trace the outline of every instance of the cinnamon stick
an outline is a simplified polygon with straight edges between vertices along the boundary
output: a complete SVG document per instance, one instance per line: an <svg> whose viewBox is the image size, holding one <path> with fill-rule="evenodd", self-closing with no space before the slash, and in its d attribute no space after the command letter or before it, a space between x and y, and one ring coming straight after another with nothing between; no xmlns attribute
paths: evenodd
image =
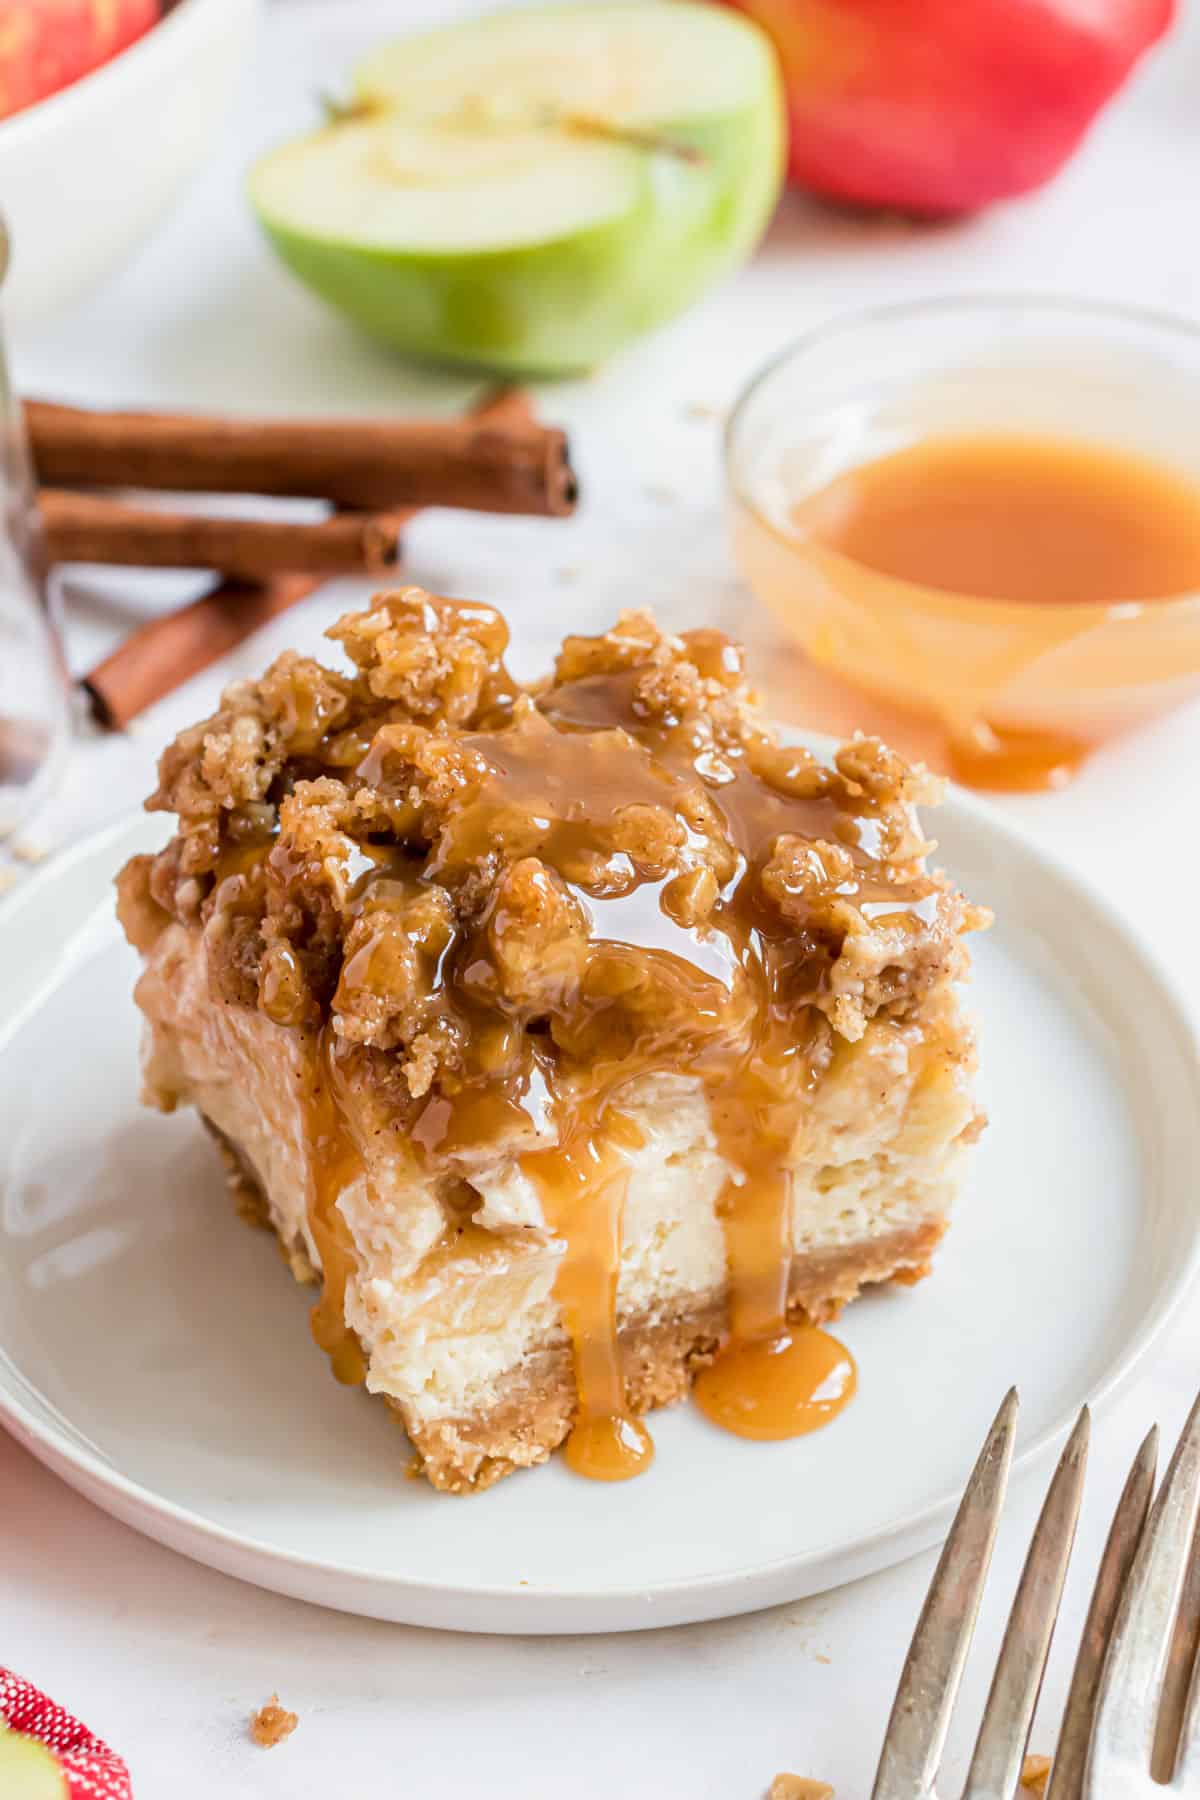
<svg viewBox="0 0 1200 1800"><path fill-rule="evenodd" d="M230 651L253 632L313 592L320 584L319 577L279 574L263 583L227 580L199 598L142 625L84 678L82 684L98 722L111 729L123 729L145 710ZM530 397L521 389L506 388L488 392L468 416L500 426L523 426L533 420ZM391 516L397 525L405 523L416 509Z"/></svg>
<svg viewBox="0 0 1200 1800"><path fill-rule="evenodd" d="M92 411L29 399L25 413L38 479L47 486L77 485L315 497L352 509L385 510L401 505L439 505L505 513L562 516L573 511L578 493L564 432L533 421L462 419L445 421L366 419L271 420L182 414Z"/></svg>
<svg viewBox="0 0 1200 1800"><path fill-rule="evenodd" d="M144 710L235 647L243 639L314 591L320 579L304 575L278 575L266 582L226 581L195 601L148 621L81 682L98 722L111 729L122 729Z"/></svg>
<svg viewBox="0 0 1200 1800"><path fill-rule="evenodd" d="M43 488L38 495L43 537L51 562L87 562L142 567L207 568L241 580L259 580L279 573L302 572L324 576L385 573L399 562L401 514L340 513L316 522L205 516L137 507L110 498L55 488Z"/></svg>

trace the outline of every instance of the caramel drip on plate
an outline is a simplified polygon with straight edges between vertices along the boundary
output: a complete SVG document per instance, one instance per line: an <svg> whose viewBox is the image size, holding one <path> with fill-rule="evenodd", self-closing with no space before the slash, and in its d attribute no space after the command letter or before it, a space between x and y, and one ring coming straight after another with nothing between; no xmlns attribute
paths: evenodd
<svg viewBox="0 0 1200 1800"><path fill-rule="evenodd" d="M363 1159L346 1121L340 1098L343 1075L338 1063L338 1043L328 1027L318 1034L305 1076L303 1111L311 1174L308 1214L309 1229L321 1263L322 1291L310 1314L313 1340L327 1353L337 1381L353 1386L364 1380L366 1365L361 1346L345 1320L346 1285L357 1264L351 1231L337 1203L342 1191L365 1174Z"/></svg>
<svg viewBox="0 0 1200 1800"><path fill-rule="evenodd" d="M611 1112L595 1130L586 1118L555 1148L522 1157L521 1167L538 1190L547 1222L566 1247L555 1286L573 1353L579 1402L577 1419L566 1446L566 1461L575 1473L604 1481L620 1481L642 1472L653 1459L653 1444L647 1429L627 1408L616 1326L616 1301L620 1268L622 1211L630 1174L625 1154L640 1148L644 1140L635 1123L619 1114Z"/></svg>
<svg viewBox="0 0 1200 1800"><path fill-rule="evenodd" d="M808 1433L830 1422L853 1399L857 1384L856 1366L848 1350L829 1334L809 1325L794 1325L743 1343L734 1339L698 1377L694 1391L697 1405L712 1422L739 1436L760 1441L783 1440Z"/></svg>

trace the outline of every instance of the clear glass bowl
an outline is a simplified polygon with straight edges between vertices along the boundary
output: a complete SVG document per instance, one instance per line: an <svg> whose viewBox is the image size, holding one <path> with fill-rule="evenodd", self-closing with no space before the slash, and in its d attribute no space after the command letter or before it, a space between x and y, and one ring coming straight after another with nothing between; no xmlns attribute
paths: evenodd
<svg viewBox="0 0 1200 1800"><path fill-rule="evenodd" d="M68 682L52 612L21 405L12 391L0 348L0 840L10 834L42 801L62 762L69 737ZM0 286L7 261L7 237L0 222Z"/></svg>
<svg viewBox="0 0 1200 1800"><path fill-rule="evenodd" d="M1096 745L1200 693L1200 593L1101 605L994 600L919 586L880 573L796 531L791 509L849 469L929 437L1005 433L1082 440L1151 457L1200 483L1200 331L1169 317L1103 303L1012 296L967 298L883 307L851 317L804 337L770 362L745 388L726 427L725 468L735 554L751 588L775 613L818 671L921 725L934 762L971 785L1019 789L1061 785Z"/></svg>

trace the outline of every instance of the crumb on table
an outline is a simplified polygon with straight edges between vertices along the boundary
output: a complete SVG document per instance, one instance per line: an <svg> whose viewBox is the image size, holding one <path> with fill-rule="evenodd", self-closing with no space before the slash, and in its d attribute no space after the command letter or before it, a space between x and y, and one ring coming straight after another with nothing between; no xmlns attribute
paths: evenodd
<svg viewBox="0 0 1200 1800"><path fill-rule="evenodd" d="M768 1792L767 1800L834 1800L834 1789L825 1783L782 1771L774 1779Z"/></svg>
<svg viewBox="0 0 1200 1800"><path fill-rule="evenodd" d="M1045 1794L1051 1769L1051 1759L1045 1756L1027 1755L1023 1763L1020 1778L1021 1788L1040 1797Z"/></svg>
<svg viewBox="0 0 1200 1800"><path fill-rule="evenodd" d="M270 1748L282 1743L295 1729L298 1723L298 1715L282 1707L277 1693L273 1693L268 1702L251 1715L250 1732L254 1742L261 1747Z"/></svg>

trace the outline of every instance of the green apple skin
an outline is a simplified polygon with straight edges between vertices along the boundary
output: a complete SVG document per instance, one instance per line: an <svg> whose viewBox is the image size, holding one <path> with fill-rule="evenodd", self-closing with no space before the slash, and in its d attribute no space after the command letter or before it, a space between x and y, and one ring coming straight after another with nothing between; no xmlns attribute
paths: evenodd
<svg viewBox="0 0 1200 1800"><path fill-rule="evenodd" d="M6 1800L66 1800L67 1792L66 1780L56 1759L44 1745L29 1737L14 1731L0 1719L0 1792Z"/></svg>
<svg viewBox="0 0 1200 1800"><path fill-rule="evenodd" d="M620 217L563 237L510 250L447 254L399 253L305 236L282 227L259 207L260 222L284 263L318 294L373 336L422 359L471 365L513 376L557 376L585 372L640 334L685 310L711 283L750 255L775 208L784 174L785 140L782 94L773 60L764 54L762 92L752 103L719 117L655 126L664 138L695 147L706 159L699 168L666 153L638 151L642 171L636 203Z"/></svg>

